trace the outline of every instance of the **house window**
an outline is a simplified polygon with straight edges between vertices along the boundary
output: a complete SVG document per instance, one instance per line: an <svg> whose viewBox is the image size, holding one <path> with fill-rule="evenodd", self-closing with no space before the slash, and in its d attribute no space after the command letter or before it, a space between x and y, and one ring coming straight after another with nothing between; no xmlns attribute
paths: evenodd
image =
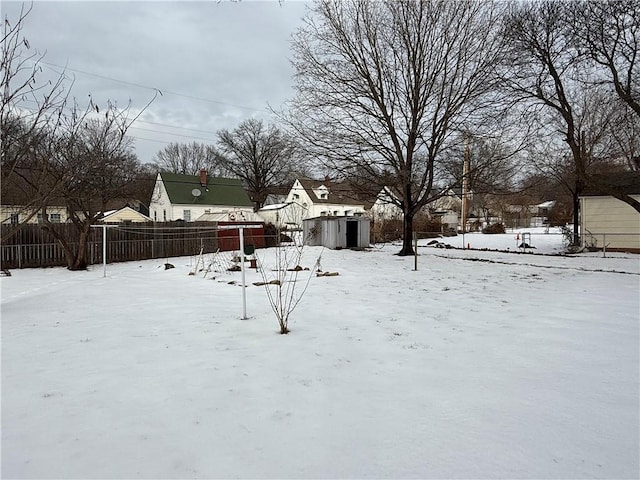
<svg viewBox="0 0 640 480"><path fill-rule="evenodd" d="M153 214L154 216L154 221L157 221L157 211L154 210Z"/></svg>
<svg viewBox="0 0 640 480"><path fill-rule="evenodd" d="M321 199L326 199L328 198L328 194L326 193L322 193L320 196Z"/></svg>
<svg viewBox="0 0 640 480"><path fill-rule="evenodd" d="M42 223L45 221L49 218L47 214L38 213L37 216L37 223Z"/></svg>
<svg viewBox="0 0 640 480"><path fill-rule="evenodd" d="M167 220L166 210L163 210L163 221L166 222Z"/></svg>
<svg viewBox="0 0 640 480"><path fill-rule="evenodd" d="M334 216L338 216L339 212L338 210L335 210L333 213Z"/></svg>
<svg viewBox="0 0 640 480"><path fill-rule="evenodd" d="M61 214L51 214L50 217L50 221L53 223L61 223Z"/></svg>
<svg viewBox="0 0 640 480"><path fill-rule="evenodd" d="M300 198L299 194L295 194L294 192L293 197L294 198L292 199L297 200Z"/></svg>
<svg viewBox="0 0 640 480"><path fill-rule="evenodd" d="M191 220L191 211L189 210L183 210L183 220L186 222L190 222Z"/></svg>
<svg viewBox="0 0 640 480"><path fill-rule="evenodd" d="M15 225L19 224L19 214L15 213L10 215L10 223L11 225Z"/></svg>

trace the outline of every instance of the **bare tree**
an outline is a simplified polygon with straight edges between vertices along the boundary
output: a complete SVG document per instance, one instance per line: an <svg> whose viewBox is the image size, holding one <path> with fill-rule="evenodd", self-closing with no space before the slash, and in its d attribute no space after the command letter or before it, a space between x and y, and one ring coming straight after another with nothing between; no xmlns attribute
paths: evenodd
<svg viewBox="0 0 640 480"><path fill-rule="evenodd" d="M276 247L272 250L275 256L273 265L267 266L265 260L256 254L258 268L263 280L260 284L264 285L270 306L278 322L280 334L288 334L290 331L288 327L289 318L302 299L314 274L321 271L320 260L321 254L311 269L301 267L304 248L309 239L304 239L295 234L292 242L288 244L283 244L279 241Z"/></svg>
<svg viewBox="0 0 640 480"><path fill-rule="evenodd" d="M52 81L44 77L42 66L43 54L33 50L29 42L23 35L23 27L32 8L23 5L17 18L12 20L6 15L2 27L2 40L0 50L0 73L2 83L0 101L0 149L1 179L4 191L8 185L20 189L20 195L14 198L22 209L19 213L20 223L3 234L3 240L14 234L22 225L30 220L49 200L55 192L57 186L48 175L46 165L47 155L45 144L52 138L67 101L68 91L64 86L65 76L64 72L60 74Z"/></svg>
<svg viewBox="0 0 640 480"><path fill-rule="evenodd" d="M296 34L293 44L296 87L297 93L290 106L289 124L304 141L307 148L337 171L364 172L368 179L383 178L394 181L389 187L396 193L403 212L403 246L399 255L413 254L412 237L414 216L428 203L442 193L436 186L438 166L445 146L451 139L451 134L474 120L482 106L481 99L493 89L492 72L501 55L495 28L501 4L481 2L454 2L442 0L415 2L382 1L374 2L321 0L314 6L314 14Z"/></svg>
<svg viewBox="0 0 640 480"><path fill-rule="evenodd" d="M616 108L616 114L612 119L610 126L610 135L612 143L612 152L611 156L624 162L629 170L637 172L640 171L640 116L636 115L630 108L624 108L612 103Z"/></svg>
<svg viewBox="0 0 640 480"><path fill-rule="evenodd" d="M589 102L585 100L588 88L584 83L585 75L582 58L574 48L566 15L573 3L539 1L541 2L514 3L504 21L505 46L508 46L506 60L502 69L504 84L515 101L525 105L528 121L535 121L551 136L559 134L569 148L571 161L569 171L565 161L566 155L558 155L556 169L563 172L562 176L573 193L574 213L574 245L579 244L579 197L587 185L624 201L640 212L640 202L612 185L601 183L591 167L595 158L593 148L601 143L601 138L609 121L608 117L593 122L595 111L589 109ZM592 130L588 132L587 124Z"/></svg>
<svg viewBox="0 0 640 480"><path fill-rule="evenodd" d="M120 109L114 103L110 103L100 119L85 120L76 108L70 115L63 117L63 124L57 139L55 151L50 159L49 168L50 175L59 185L57 195L65 202L70 222L77 228L77 237L68 237L65 232L51 224L45 214L43 218L48 229L64 249L67 260L67 267L71 270L84 270L88 265L88 244L91 228L104 212L109 200L136 195L128 189L136 185L139 167L138 161L133 152L133 141L125 135L132 120L127 117L129 108Z"/></svg>
<svg viewBox="0 0 640 480"><path fill-rule="evenodd" d="M154 162L160 170L175 173L187 175L197 175L201 169L205 169L212 175L217 175L221 174L219 163L219 155L213 146L195 142L190 143L171 143L158 152L154 158Z"/></svg>
<svg viewBox="0 0 640 480"><path fill-rule="evenodd" d="M568 18L571 18L570 31L575 47L595 64L594 73L596 82L603 82L611 85L620 99L640 117L640 0L589 0L581 2L571 2L566 12Z"/></svg>
<svg viewBox="0 0 640 480"><path fill-rule="evenodd" d="M293 159L296 149L290 138L274 125L265 126L262 120L249 119L240 123L238 127L232 131L222 130L218 131L218 145L220 149L222 166L227 173L244 180L256 210L262 207L267 197L270 187L281 185L287 181L293 169Z"/></svg>
<svg viewBox="0 0 640 480"><path fill-rule="evenodd" d="M523 145L509 146L498 137L478 137L467 132L466 138L450 149L450 155L442 163L442 169L446 172L443 176L447 179L447 184L453 186L461 186L463 182L464 168L463 163L466 154L469 159L468 171L467 173L469 188L474 194L505 194L514 190L518 174L523 168L522 163L518 157Z"/></svg>

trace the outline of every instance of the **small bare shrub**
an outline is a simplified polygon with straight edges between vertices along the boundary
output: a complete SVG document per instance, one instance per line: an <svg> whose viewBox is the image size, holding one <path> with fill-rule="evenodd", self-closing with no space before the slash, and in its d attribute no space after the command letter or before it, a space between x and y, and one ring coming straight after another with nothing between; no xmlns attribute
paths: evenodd
<svg viewBox="0 0 640 480"><path fill-rule="evenodd" d="M497 223L489 225L482 230L482 233L487 234L502 234L506 233L505 226L501 223Z"/></svg>
<svg viewBox="0 0 640 480"><path fill-rule="evenodd" d="M256 254L257 266L263 280L262 285L264 285L271 308L278 321L281 335L289 333L288 322L290 315L298 305L305 293L311 279L319 264L319 258L312 268L305 268L301 266L303 253L306 241L298 240L294 236L291 243L285 244L281 243L275 247L275 259L273 265L267 266ZM307 275L306 279L300 279L304 282L301 289L298 280L301 275Z"/></svg>

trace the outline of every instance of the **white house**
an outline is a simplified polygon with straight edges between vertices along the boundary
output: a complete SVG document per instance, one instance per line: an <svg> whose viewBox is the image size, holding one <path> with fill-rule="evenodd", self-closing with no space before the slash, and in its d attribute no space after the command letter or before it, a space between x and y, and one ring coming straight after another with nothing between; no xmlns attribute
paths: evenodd
<svg viewBox="0 0 640 480"><path fill-rule="evenodd" d="M394 202L397 197L388 187L383 187L377 196L375 201L370 210L370 215L373 221L377 221L394 220L403 218L403 213L400 207Z"/></svg>
<svg viewBox="0 0 640 480"><path fill-rule="evenodd" d="M253 216L253 205L240 180L220 177L209 177L206 170L201 170L200 175L186 175L164 172L158 173L149 209L152 220L159 222L181 220L187 222L194 221L206 214L225 214L227 221L234 221L243 217Z"/></svg>
<svg viewBox="0 0 640 480"><path fill-rule="evenodd" d="M44 219L41 209L36 212L31 208L19 205L0 205L0 223L7 224L17 225L21 223L43 223ZM66 223L68 220L68 212L66 207L62 206L46 206L46 213L48 220L52 223Z"/></svg>
<svg viewBox="0 0 640 480"><path fill-rule="evenodd" d="M311 180L297 179L292 186L283 204L268 205L257 211L266 223L272 223L278 227L302 228L303 219L327 216L361 216L365 214L365 207L364 203L355 199L353 193L342 183L333 183L327 179L323 180Z"/></svg>

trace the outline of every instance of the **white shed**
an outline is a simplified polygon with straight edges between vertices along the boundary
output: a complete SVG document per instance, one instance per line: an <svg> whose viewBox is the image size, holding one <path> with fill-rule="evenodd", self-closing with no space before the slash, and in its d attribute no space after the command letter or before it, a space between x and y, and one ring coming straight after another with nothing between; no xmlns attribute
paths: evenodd
<svg viewBox="0 0 640 480"><path fill-rule="evenodd" d="M303 233L308 245L315 246L324 246L331 249L350 248L365 248L370 246L370 220L365 217L323 216L303 220Z"/></svg>
<svg viewBox="0 0 640 480"><path fill-rule="evenodd" d="M640 214L630 205L610 196L580 196L580 203L582 238L583 246L593 246L599 248L605 248L610 251L640 252ZM631 195L635 199L640 201L640 195Z"/></svg>

